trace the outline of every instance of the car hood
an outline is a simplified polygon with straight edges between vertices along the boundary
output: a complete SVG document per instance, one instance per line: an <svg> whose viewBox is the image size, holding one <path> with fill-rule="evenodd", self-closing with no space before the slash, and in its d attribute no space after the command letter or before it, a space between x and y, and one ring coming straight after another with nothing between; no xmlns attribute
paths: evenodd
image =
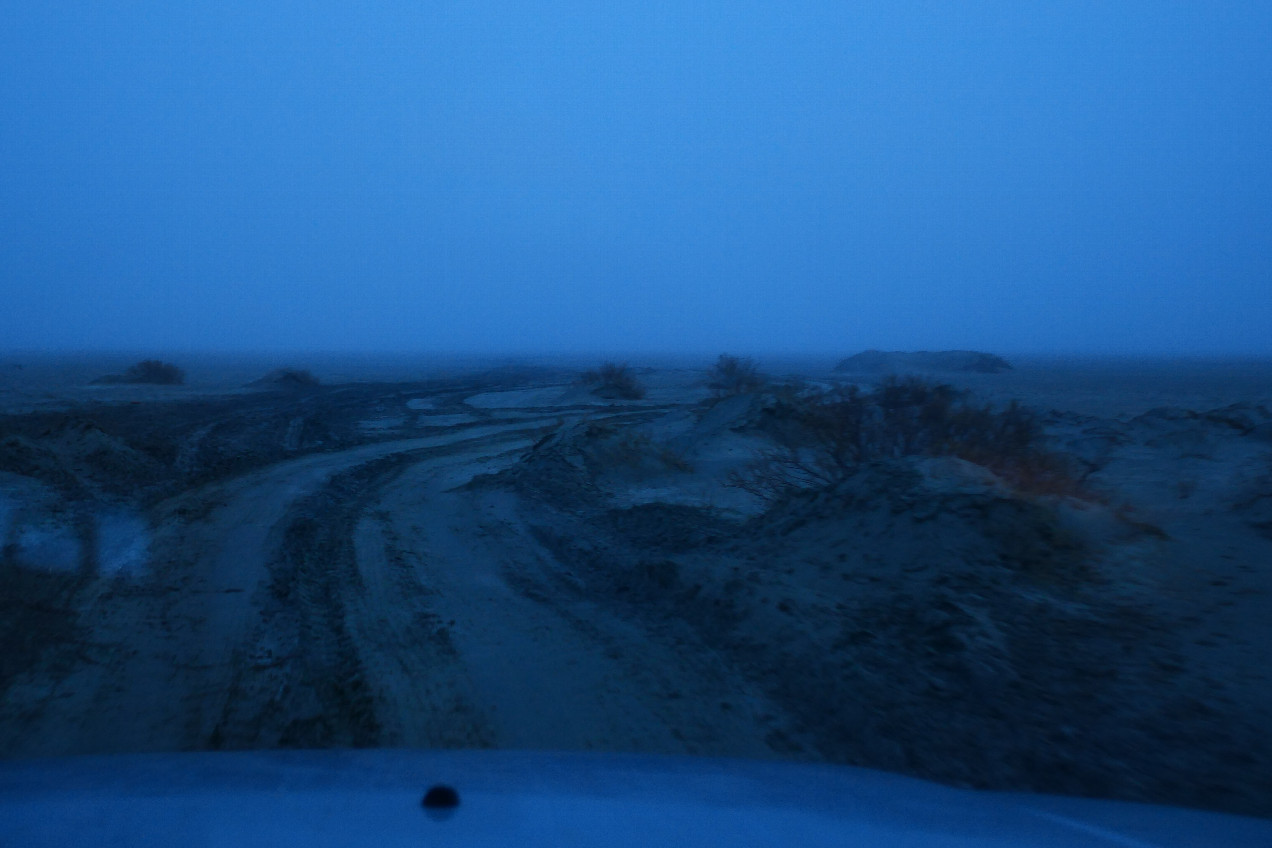
<svg viewBox="0 0 1272 848"><path fill-rule="evenodd" d="M32 846L117 844L147 845L482 846L823 846L1117 846L1139 848L1272 845L1272 822L1170 807L1036 795L965 790L867 769L841 766L697 758L519 752L359 750L204 753L78 757L0 762L0 844ZM426 809L421 801L432 786L454 788L459 806Z"/></svg>

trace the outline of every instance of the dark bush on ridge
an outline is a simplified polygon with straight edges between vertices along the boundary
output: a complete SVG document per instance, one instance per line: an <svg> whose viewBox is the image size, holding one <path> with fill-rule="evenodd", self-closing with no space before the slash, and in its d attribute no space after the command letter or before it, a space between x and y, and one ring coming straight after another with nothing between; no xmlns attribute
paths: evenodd
<svg viewBox="0 0 1272 848"><path fill-rule="evenodd" d="M258 386L285 389L293 389L312 388L320 385L320 380L308 370L289 368L282 368L269 373L263 377L248 384L254 387Z"/></svg>
<svg viewBox="0 0 1272 848"><path fill-rule="evenodd" d="M867 393L852 385L801 394L784 392L767 408L764 426L781 446L763 455L746 473L732 475L732 484L770 500L794 490L829 487L849 477L866 462L915 456L954 456L986 467L1019 489L1036 493L1075 493L1078 487L1063 459L1044 448L1042 424L1033 412L1015 402L1002 409L972 405L952 386L917 379L891 377Z"/></svg>
<svg viewBox="0 0 1272 848"><path fill-rule="evenodd" d="M593 386L592 393L602 398L635 400L645 397L645 389L635 377L628 365L606 362L598 368L584 372L580 379L582 383Z"/></svg>
<svg viewBox="0 0 1272 848"><path fill-rule="evenodd" d="M725 354L721 354L709 372L708 385L718 396L725 396L741 394L758 390L764 383L754 360L750 358L743 358Z"/></svg>
<svg viewBox="0 0 1272 848"><path fill-rule="evenodd" d="M153 359L142 361L131 366L122 374L105 376L92 381L96 384L136 384L179 385L184 383L185 375L182 369L173 364Z"/></svg>

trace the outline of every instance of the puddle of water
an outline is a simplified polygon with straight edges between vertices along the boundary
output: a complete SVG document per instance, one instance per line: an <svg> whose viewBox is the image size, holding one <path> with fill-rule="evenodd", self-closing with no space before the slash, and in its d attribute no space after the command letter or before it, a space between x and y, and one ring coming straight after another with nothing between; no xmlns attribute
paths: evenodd
<svg viewBox="0 0 1272 848"><path fill-rule="evenodd" d="M46 505L37 505L0 494L0 544L7 546L13 562L20 567L62 573L76 571L84 564L82 528L64 513L49 512ZM149 560L150 531L147 524L140 516L119 510L97 512L92 518L96 544L95 559L99 572L106 575L136 576L144 572Z"/></svg>
<svg viewBox="0 0 1272 848"><path fill-rule="evenodd" d="M6 547L6 555L11 556L14 563L22 567L52 571L67 572L77 570L81 561L81 545L74 531L48 514L32 521L31 512L33 505L30 499L0 494L0 543Z"/></svg>
<svg viewBox="0 0 1272 848"><path fill-rule="evenodd" d="M14 544L13 554L15 562L23 567L56 572L73 572L81 566L81 543L72 530L66 526L55 524L28 524L16 529L13 540Z"/></svg>
<svg viewBox="0 0 1272 848"><path fill-rule="evenodd" d="M97 564L101 574L133 576L141 574L148 564L150 535L148 526L139 516L124 513L105 513L97 516Z"/></svg>

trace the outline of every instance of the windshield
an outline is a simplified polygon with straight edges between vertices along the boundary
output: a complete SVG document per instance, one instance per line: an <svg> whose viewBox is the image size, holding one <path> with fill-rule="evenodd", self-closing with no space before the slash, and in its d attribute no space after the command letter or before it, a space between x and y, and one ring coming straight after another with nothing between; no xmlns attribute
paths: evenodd
<svg viewBox="0 0 1272 848"><path fill-rule="evenodd" d="M967 787L1087 796L1272 816L1272 143L1272 11L1251 3L385 3L12 4L0 35L0 591L0 756L370 747L618 752L849 764Z"/></svg>

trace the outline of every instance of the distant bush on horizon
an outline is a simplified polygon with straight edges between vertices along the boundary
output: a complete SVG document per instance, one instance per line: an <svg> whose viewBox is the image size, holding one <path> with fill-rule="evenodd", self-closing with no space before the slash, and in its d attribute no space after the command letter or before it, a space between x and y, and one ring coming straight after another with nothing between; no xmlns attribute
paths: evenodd
<svg viewBox="0 0 1272 848"><path fill-rule="evenodd" d="M755 361L748 357L739 357L722 353L710 370L708 376L708 386L719 396L737 395L755 391L764 385L764 379L760 374Z"/></svg>
<svg viewBox="0 0 1272 848"><path fill-rule="evenodd" d="M289 368L279 368L248 384L250 387L305 388L316 387L321 384L319 379L308 370Z"/></svg>
<svg viewBox="0 0 1272 848"><path fill-rule="evenodd" d="M93 384L133 384L178 385L184 384L185 374L181 368L173 364L150 358L137 363L131 366L122 374L102 376L92 381Z"/></svg>
<svg viewBox="0 0 1272 848"><path fill-rule="evenodd" d="M580 380L583 384L593 386L592 393L602 398L634 400L645 397L645 388L636 378L632 370L626 363L618 364L611 362L605 362L599 368L586 371L581 375Z"/></svg>

